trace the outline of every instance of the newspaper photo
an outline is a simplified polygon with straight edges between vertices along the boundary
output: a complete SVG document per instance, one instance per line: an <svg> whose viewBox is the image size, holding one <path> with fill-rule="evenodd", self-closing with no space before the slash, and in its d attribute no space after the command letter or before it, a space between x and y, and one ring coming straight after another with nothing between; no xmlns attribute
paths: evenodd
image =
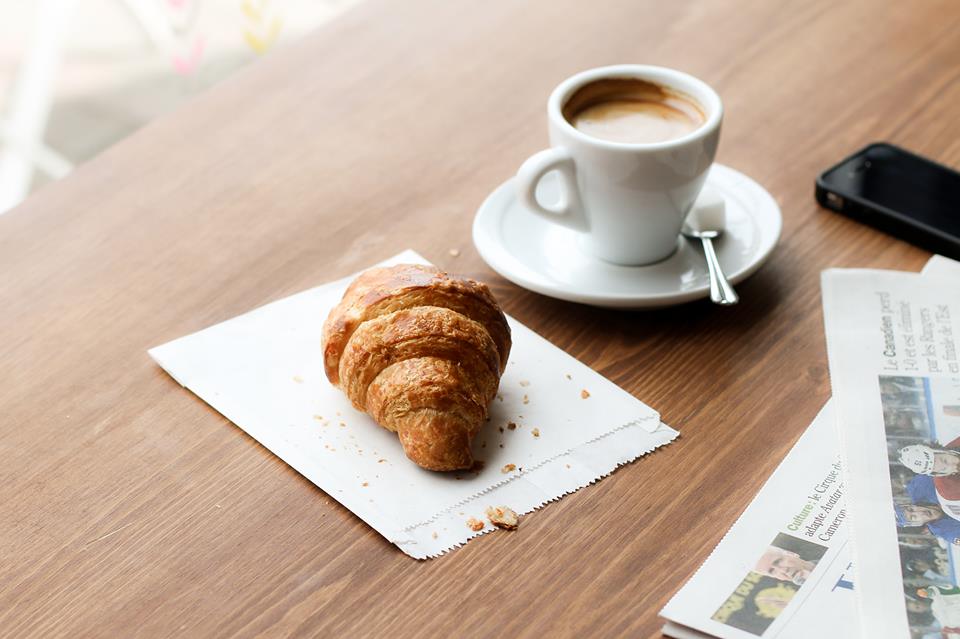
<svg viewBox="0 0 960 639"><path fill-rule="evenodd" d="M940 262L925 275L872 270L826 270L822 276L824 313L835 412L852 518L850 536L857 577L855 594L861 637L960 637L960 588L957 580L960 545L960 360L956 349L960 330L960 276L942 274L950 268Z"/></svg>
<svg viewBox="0 0 960 639"><path fill-rule="evenodd" d="M854 595L854 571L848 539L849 513L844 505L842 473L830 483L840 451L832 405L829 401L768 481L700 569L665 607L661 614L667 621L662 632L675 639L772 637L798 639L813 636L850 637L858 636L858 618ZM903 558L905 573L919 585L933 584L938 596L953 574L954 556L926 534ZM924 276L960 281L960 263L935 255L923 270ZM920 631L916 636L936 637L951 636L938 630ZM919 396L900 395L894 401L918 400ZM893 471L909 481L898 456L896 461L904 470ZM828 514L835 515L823 530ZM835 489L824 499L827 487Z"/></svg>

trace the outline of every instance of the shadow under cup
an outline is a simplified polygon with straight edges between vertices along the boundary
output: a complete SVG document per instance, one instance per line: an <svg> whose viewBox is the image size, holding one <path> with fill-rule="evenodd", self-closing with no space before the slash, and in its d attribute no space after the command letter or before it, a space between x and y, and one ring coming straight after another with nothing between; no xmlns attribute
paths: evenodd
<svg viewBox="0 0 960 639"><path fill-rule="evenodd" d="M562 82L548 100L548 130L552 148L532 156L518 171L518 194L530 210L546 219L580 232L580 247L587 253L606 261L624 265L644 265L667 259L677 248L681 226L706 180L718 146L723 110L719 96L705 83L685 73L660 67L633 65L620 65L585 71ZM536 187L544 174L555 170L561 183L561 201L552 207L536 200Z"/></svg>

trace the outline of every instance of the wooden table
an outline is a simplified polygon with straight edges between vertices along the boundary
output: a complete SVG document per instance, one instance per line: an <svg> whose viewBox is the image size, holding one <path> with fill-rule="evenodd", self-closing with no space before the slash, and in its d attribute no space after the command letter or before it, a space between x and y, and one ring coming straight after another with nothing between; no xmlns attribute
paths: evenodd
<svg viewBox="0 0 960 639"><path fill-rule="evenodd" d="M434 0L370 0L299 45L275 54L116 146L0 219L0 634L6 636L555 636L658 636L658 610L707 555L829 396L818 277L827 266L866 266L918 270L929 253L816 207L812 182L819 171L870 140L886 139L952 165L960 162L960 8L953 2L692 2L539 0L531 3ZM438 560L415 562L173 381L146 356L147 348L369 265L410 246L444 267L488 280L508 312L651 405L683 434L677 442L524 519L519 533L486 535ZM546 146L544 102L553 85L579 69L617 62L657 63L690 71L718 88L727 108L719 159L764 183L783 206L785 232L773 259L741 287L742 305L729 309L698 303L653 313L612 312L564 303L521 290L490 272L470 245L470 225L478 203L532 152Z"/></svg>

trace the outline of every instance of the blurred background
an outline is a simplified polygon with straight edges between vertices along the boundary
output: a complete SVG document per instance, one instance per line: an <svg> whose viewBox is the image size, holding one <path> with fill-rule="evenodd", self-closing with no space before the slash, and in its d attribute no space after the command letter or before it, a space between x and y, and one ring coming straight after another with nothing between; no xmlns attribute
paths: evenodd
<svg viewBox="0 0 960 639"><path fill-rule="evenodd" d="M32 191L68 174L71 169L152 120L255 60L293 42L360 0L0 0L0 215L14 206Z"/></svg>

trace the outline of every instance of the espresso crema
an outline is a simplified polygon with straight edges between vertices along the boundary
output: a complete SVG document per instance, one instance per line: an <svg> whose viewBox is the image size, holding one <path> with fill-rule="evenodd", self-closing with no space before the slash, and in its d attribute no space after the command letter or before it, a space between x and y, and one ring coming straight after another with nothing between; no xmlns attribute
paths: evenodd
<svg viewBox="0 0 960 639"><path fill-rule="evenodd" d="M623 143L646 144L662 142L683 137L701 127L707 121L703 110L694 100L677 92L653 83L637 79L606 79L584 85L568 99L563 108L564 118L577 129L587 135L604 140Z"/></svg>

